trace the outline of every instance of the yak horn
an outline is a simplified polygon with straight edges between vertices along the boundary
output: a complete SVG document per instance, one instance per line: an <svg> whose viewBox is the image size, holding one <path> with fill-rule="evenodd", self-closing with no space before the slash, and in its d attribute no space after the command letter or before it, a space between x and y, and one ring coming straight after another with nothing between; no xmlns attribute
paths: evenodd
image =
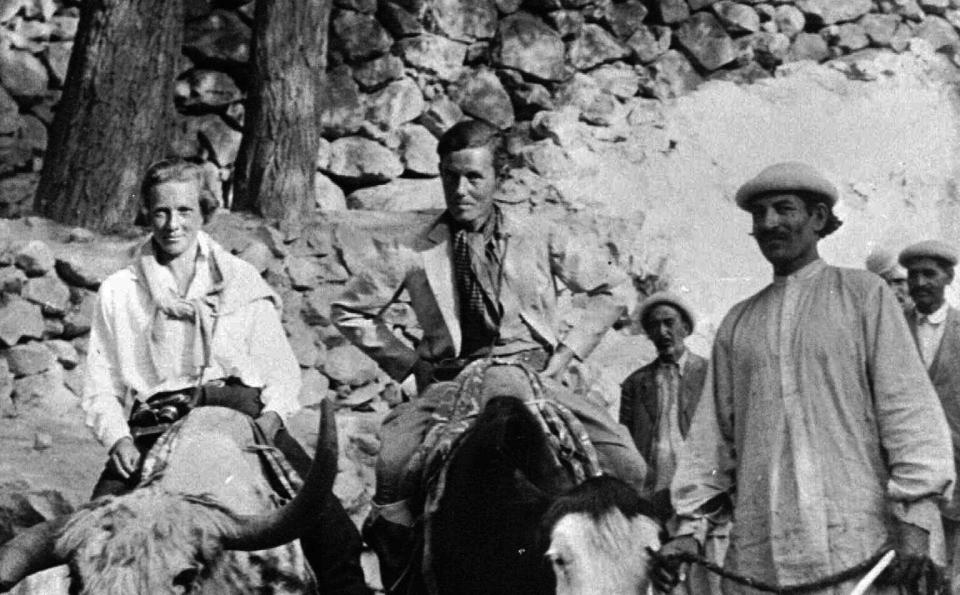
<svg viewBox="0 0 960 595"><path fill-rule="evenodd" d="M66 563L66 561L55 554L55 543L63 527L73 515L64 515L35 525L0 546L0 594L10 590L23 579L32 574Z"/></svg>
<svg viewBox="0 0 960 595"><path fill-rule="evenodd" d="M292 541L308 530L314 527L327 497L331 497L331 492L337 472L338 454L336 423L333 404L325 398L321 403L321 412L316 450L309 472L301 489L294 499L279 509L260 515L238 517L236 524L224 534L224 548L230 550L252 551L272 548Z"/></svg>

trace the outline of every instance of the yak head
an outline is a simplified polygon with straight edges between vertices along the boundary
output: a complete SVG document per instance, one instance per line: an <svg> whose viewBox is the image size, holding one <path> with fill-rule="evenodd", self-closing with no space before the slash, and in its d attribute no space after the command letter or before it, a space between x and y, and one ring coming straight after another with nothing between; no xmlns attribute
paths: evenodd
<svg viewBox="0 0 960 595"><path fill-rule="evenodd" d="M158 482L149 483L126 495L99 499L74 513L36 525L0 547L0 592L6 592L28 575L62 564L70 565L71 593L82 595L234 593L249 591L248 572L275 573L269 558L280 554L266 550L294 541L319 515L321 504L332 487L337 467L337 442L333 407L324 401L314 462L299 494L283 507L258 515L239 515L207 496L167 492ZM303 592L307 589L299 576L267 576L274 593ZM226 562L235 552L251 552L245 569Z"/></svg>
<svg viewBox="0 0 960 595"><path fill-rule="evenodd" d="M659 549L659 528L652 506L642 500L632 488L620 480L607 476L602 476L589 479L556 500L544 516L542 533L550 538L546 555L553 568L556 579L556 594L561 595L622 595L644 593L649 583L648 574L650 559L646 548Z"/></svg>

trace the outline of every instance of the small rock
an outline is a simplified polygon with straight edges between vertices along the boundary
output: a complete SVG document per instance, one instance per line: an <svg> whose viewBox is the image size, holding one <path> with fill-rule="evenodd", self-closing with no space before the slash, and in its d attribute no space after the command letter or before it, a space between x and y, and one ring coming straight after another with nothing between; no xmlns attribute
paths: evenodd
<svg viewBox="0 0 960 595"><path fill-rule="evenodd" d="M646 64L655 60L664 54L670 47L672 39L672 28L661 26L654 26L649 28L644 27L639 28L626 42L627 46L631 49L639 62Z"/></svg>
<svg viewBox="0 0 960 595"><path fill-rule="evenodd" d="M269 248L262 242L257 240L253 240L237 254L238 257L252 265L259 273L263 274L272 260L273 256Z"/></svg>
<svg viewBox="0 0 960 595"><path fill-rule="evenodd" d="M245 68L250 61L250 41L252 37L252 30L234 10L216 9L204 18L187 21L184 31L183 53L197 65L227 65L232 68Z"/></svg>
<svg viewBox="0 0 960 595"><path fill-rule="evenodd" d="M308 325L315 326L325 326L330 327L332 323L329 317L331 304L339 295L342 291L342 288L328 285L324 285L305 294L303 299L300 314L302 318Z"/></svg>
<svg viewBox="0 0 960 595"><path fill-rule="evenodd" d="M505 82L509 82L508 86L517 116L522 119L527 119L542 110L554 109L555 105L550 91L543 85L525 82L519 73L504 70L500 73Z"/></svg>
<svg viewBox="0 0 960 595"><path fill-rule="evenodd" d="M321 278L324 283L344 283L348 281L350 277L350 273L346 269L334 256L329 256L320 259L321 274Z"/></svg>
<svg viewBox="0 0 960 595"><path fill-rule="evenodd" d="M178 91L175 95L175 100L179 108L187 111L198 110L216 110L243 99L243 94L233 79L227 74L218 70L192 69L181 80L184 84L178 87Z"/></svg>
<svg viewBox="0 0 960 595"><path fill-rule="evenodd" d="M19 107L15 100L0 86L0 134L7 135L13 135L20 129L20 120Z"/></svg>
<svg viewBox="0 0 960 595"><path fill-rule="evenodd" d="M463 118L463 113L459 106L448 97L444 95L440 95L430 102L418 121L435 136L439 137L448 129Z"/></svg>
<svg viewBox="0 0 960 595"><path fill-rule="evenodd" d="M404 67L403 62L399 57L387 54L353 67L352 72L354 79L363 90L368 92L381 88L390 82L402 78L404 73Z"/></svg>
<svg viewBox="0 0 960 595"><path fill-rule="evenodd" d="M96 293L88 291L81 291L79 299L74 299L71 306L63 320L64 327L63 332L63 337L68 339L77 337L85 334L89 332L93 317Z"/></svg>
<svg viewBox="0 0 960 595"><path fill-rule="evenodd" d="M808 18L819 24L828 25L855 20L867 13L873 8L873 0L797 0L796 5Z"/></svg>
<svg viewBox="0 0 960 595"><path fill-rule="evenodd" d="M93 232L84 228L77 227L70 229L67 241L71 243L88 243L94 241L97 235Z"/></svg>
<svg viewBox="0 0 960 595"><path fill-rule="evenodd" d="M318 371L315 367L302 370L302 381L301 388L298 398L300 405L305 408L314 407L319 407L326 395L329 388L329 379Z"/></svg>
<svg viewBox="0 0 960 595"><path fill-rule="evenodd" d="M49 449L53 444L53 439L51 434L43 432L36 432L34 438L34 442L33 449L39 451Z"/></svg>
<svg viewBox="0 0 960 595"><path fill-rule="evenodd" d="M619 98L624 99L634 96L638 91L640 78L634 69L622 63L603 65L588 74L595 80L601 89Z"/></svg>
<svg viewBox="0 0 960 595"><path fill-rule="evenodd" d="M743 33L750 33L759 31L760 25L760 18L758 14L752 7L734 2L729 0L722 0L712 5L714 11L721 22L730 32Z"/></svg>
<svg viewBox="0 0 960 595"><path fill-rule="evenodd" d="M297 256L291 256L286 259L285 265L293 288L297 290L306 290L315 288L319 284L320 276L320 269L314 258Z"/></svg>
<svg viewBox="0 0 960 595"><path fill-rule="evenodd" d="M11 395L12 400L18 409L29 403L34 402L47 405L44 401L53 398L67 390L64 386L59 371L49 370L48 371L15 379L13 383L13 389Z"/></svg>
<svg viewBox="0 0 960 595"><path fill-rule="evenodd" d="M391 83L383 89L371 95L368 99L367 119L386 130L395 130L403 124L414 120L419 117L425 108L425 104L422 93L416 83L410 79L405 78Z"/></svg>
<svg viewBox="0 0 960 595"><path fill-rule="evenodd" d="M923 21L914 33L915 37L925 40L930 44L934 51L938 51L947 49L951 51L956 51L960 45L960 36L952 25L941 17L930 15Z"/></svg>
<svg viewBox="0 0 960 595"><path fill-rule="evenodd" d="M380 22L389 32L395 38L411 37L424 33L424 29L417 16L409 11L393 2L388 1L380 2L380 10L378 16Z"/></svg>
<svg viewBox="0 0 960 595"><path fill-rule="evenodd" d="M210 154L212 161L221 167L227 167L232 166L237 157L242 139L242 133L227 124L220 116L212 114L204 117L198 132L198 137L201 144Z"/></svg>
<svg viewBox="0 0 960 595"><path fill-rule="evenodd" d="M928 13L942 16L951 6L950 0L919 0L919 4L922 10Z"/></svg>
<svg viewBox="0 0 960 595"><path fill-rule="evenodd" d="M535 173L548 178L561 178L569 174L572 163L564 150L548 139L524 145L521 151L523 164Z"/></svg>
<svg viewBox="0 0 960 595"><path fill-rule="evenodd" d="M639 0L627 0L626 2L609 4L607 8L605 20L612 32L622 40L626 40L642 27L648 13L646 6Z"/></svg>
<svg viewBox="0 0 960 595"><path fill-rule="evenodd" d="M352 61L364 60L383 54L388 51L393 43L392 38L373 16L348 10L339 10L332 21L332 28L331 48L342 51L347 58Z"/></svg>
<svg viewBox="0 0 960 595"><path fill-rule="evenodd" d="M38 374L52 368L56 363L53 353L41 342L30 342L12 346L0 353L7 361L9 371L13 374L15 379Z"/></svg>
<svg viewBox="0 0 960 595"><path fill-rule="evenodd" d="M335 0L334 4L336 7L355 11L367 14L371 14L376 12L377 6L376 0Z"/></svg>
<svg viewBox="0 0 960 595"><path fill-rule="evenodd" d="M54 31L52 35L53 39L61 41L73 41L78 30L79 21L78 17L65 14L60 15L55 15L50 21L54 26Z"/></svg>
<svg viewBox="0 0 960 595"><path fill-rule="evenodd" d="M735 44L716 18L711 13L701 12L692 16L679 27L676 32L677 40L686 50L690 52L700 65L704 68L711 71L731 62L736 59L737 55Z"/></svg>
<svg viewBox="0 0 960 595"><path fill-rule="evenodd" d="M77 367L80 361L79 355L74 345L68 341L57 339L46 341L44 344L49 350L60 364L67 370L71 370Z"/></svg>
<svg viewBox="0 0 960 595"><path fill-rule="evenodd" d="M319 140L316 158L316 168L319 170L324 169L329 166L330 154L330 142L322 136Z"/></svg>
<svg viewBox="0 0 960 595"><path fill-rule="evenodd" d="M649 65L646 69L647 75L646 80L641 76L641 91L648 96L660 99L668 99L682 96L697 88L703 81L689 62L681 53L675 50L668 50L665 54Z"/></svg>
<svg viewBox="0 0 960 595"><path fill-rule="evenodd" d="M862 49L869 45L869 40L863 26L858 23L845 23L840 25L834 25L826 28L821 32L831 44L848 53Z"/></svg>
<svg viewBox="0 0 960 595"><path fill-rule="evenodd" d="M435 0L431 3L432 15L440 32L447 37L458 41L469 42L480 39L489 39L495 34L497 22L497 8L492 0Z"/></svg>
<svg viewBox="0 0 960 595"><path fill-rule="evenodd" d="M89 263L91 258L75 253L65 253L56 259L55 269L58 275L69 284L96 290L109 272L105 270L94 270Z"/></svg>
<svg viewBox="0 0 960 595"><path fill-rule="evenodd" d="M484 120L497 126L502 129L508 128L514 124L514 113L510 98L497 76L490 70L483 67L472 72L466 73L457 80L449 89L450 98L455 101L463 112L476 118Z"/></svg>
<svg viewBox="0 0 960 595"><path fill-rule="evenodd" d="M289 324L286 327L288 334L288 341L301 368L314 368L317 363L319 355L319 350L316 344L316 336L312 329L301 321L297 323Z"/></svg>
<svg viewBox="0 0 960 595"><path fill-rule="evenodd" d="M502 14L512 14L519 10L523 0L495 0L495 4L498 10Z"/></svg>
<svg viewBox="0 0 960 595"><path fill-rule="evenodd" d="M54 270L55 262L55 258L53 253L47 244L39 240L32 240L16 252L14 261L16 266L23 270L29 277L41 276Z"/></svg>
<svg viewBox="0 0 960 595"><path fill-rule="evenodd" d="M811 60L818 63L830 58L830 53L827 42L820 35L812 33L799 33L794 39L792 44L788 53L788 59L792 61Z"/></svg>
<svg viewBox="0 0 960 595"><path fill-rule="evenodd" d="M401 143L400 148L400 156L405 168L405 173L420 176L427 176L431 177L439 175L439 158L437 152L437 138L423 126L414 124L406 124L400 130Z"/></svg>
<svg viewBox="0 0 960 595"><path fill-rule="evenodd" d="M321 211L331 211L346 210L346 199L343 190L334 182L324 174L317 172L315 175L314 188L316 204L317 209Z"/></svg>
<svg viewBox="0 0 960 595"><path fill-rule="evenodd" d="M921 21L925 18L925 14L918 4L916 0L880 0L878 3L881 12L889 14L894 14L906 19L917 22Z"/></svg>
<svg viewBox="0 0 960 595"><path fill-rule="evenodd" d="M376 363L360 350L352 345L347 344L331 348L327 353L327 357L323 372L336 384L357 387L367 384L375 380L378 374L379 368Z"/></svg>
<svg viewBox="0 0 960 595"><path fill-rule="evenodd" d="M899 23L895 32L890 41L890 46L892 50L899 52L903 52L909 47L910 43L914 36L914 29L910 23L904 22Z"/></svg>
<svg viewBox="0 0 960 595"><path fill-rule="evenodd" d="M687 0L691 10L695 11L703 9L715 4L719 0ZM750 3L753 3L753 0L746 0Z"/></svg>
<svg viewBox="0 0 960 595"><path fill-rule="evenodd" d="M567 54L570 64L578 70L587 70L601 64L624 59L630 54L629 48L621 43L599 26L595 24L588 24L584 26L582 34L571 43Z"/></svg>
<svg viewBox="0 0 960 595"><path fill-rule="evenodd" d="M776 25L779 32L784 34L791 38L791 39L804 30L806 24L806 20L802 12L793 6L787 5L777 6L772 20Z"/></svg>
<svg viewBox="0 0 960 595"><path fill-rule="evenodd" d="M570 39L581 34L586 21L581 11L571 10L556 10L546 14L546 22L552 26L560 35L564 39Z"/></svg>
<svg viewBox="0 0 960 595"><path fill-rule="evenodd" d="M360 137L352 136L338 139L331 144L331 154L330 165L326 173L351 184L360 185L366 185L385 182L398 176L403 173L403 166L398 158L393 152L374 141Z"/></svg>
<svg viewBox="0 0 960 595"><path fill-rule="evenodd" d="M426 33L415 37L402 39L397 42L396 46L403 60L412 67L435 75L442 80L450 81L456 78L461 71L467 50L467 45L440 36Z"/></svg>
<svg viewBox="0 0 960 595"><path fill-rule="evenodd" d="M687 20L690 16L690 10L686 0L655 0L654 4L658 9L658 13L662 22L666 24L676 24Z"/></svg>
<svg viewBox="0 0 960 595"><path fill-rule="evenodd" d="M48 140L48 133L46 125L40 120L34 116L30 115L22 115L19 132L20 142L24 149L37 155L42 155L46 149Z"/></svg>
<svg viewBox="0 0 960 595"><path fill-rule="evenodd" d="M64 327L62 320L54 318L46 317L43 319L44 325L43 340L49 340L58 339L63 337Z"/></svg>
<svg viewBox="0 0 960 595"><path fill-rule="evenodd" d="M43 57L49 69L51 86L56 89L62 88L65 84L70 58L74 45L72 41L67 41L63 42L49 42L46 47Z"/></svg>
<svg viewBox="0 0 960 595"><path fill-rule="evenodd" d="M789 55L791 44L789 37L781 33L772 33L760 32L738 39L741 53L746 53L750 60L755 60L763 67L771 70L786 61Z"/></svg>
<svg viewBox="0 0 960 595"><path fill-rule="evenodd" d="M446 207L441 184L437 181L432 179L413 179L399 178L385 184L359 189L348 195L346 200L348 208L356 210L399 211L441 209Z"/></svg>
<svg viewBox="0 0 960 595"><path fill-rule="evenodd" d="M14 218L24 216L31 212L33 199L39 178L38 174L22 174L0 179L0 218ZM0 162L3 158L1 149L0 150Z"/></svg>
<svg viewBox="0 0 960 595"><path fill-rule="evenodd" d="M31 99L43 96L46 92L48 85L48 76L46 68L40 60L31 53L14 49L7 43L0 39L0 83L6 91L16 98Z"/></svg>
<svg viewBox="0 0 960 595"><path fill-rule="evenodd" d="M45 316L60 317L65 315L70 299L70 289L55 274L50 274L39 277L29 278L21 293L24 299L40 306Z"/></svg>
<svg viewBox="0 0 960 595"><path fill-rule="evenodd" d="M17 295L21 294L22 290L26 283L27 279L26 275L21 270L14 267L4 267L0 269L0 293L13 294Z"/></svg>
<svg viewBox="0 0 960 595"><path fill-rule="evenodd" d="M553 81L563 80L567 75L565 64L565 47L559 34L533 15L523 12L519 12L500 21L494 52L494 61L498 66L514 69L540 80Z"/></svg>

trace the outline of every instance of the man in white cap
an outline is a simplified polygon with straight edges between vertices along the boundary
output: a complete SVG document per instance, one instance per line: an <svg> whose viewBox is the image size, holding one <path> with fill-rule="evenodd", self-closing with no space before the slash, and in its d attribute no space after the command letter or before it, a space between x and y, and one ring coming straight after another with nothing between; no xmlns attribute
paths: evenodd
<svg viewBox="0 0 960 595"><path fill-rule="evenodd" d="M833 595L848 594L867 569L862 567L890 544L897 550L895 562L873 593L896 593L901 586L916 590L922 579L940 581L933 561L944 564L939 504L951 495L955 478L948 427L935 393L911 341L906 322L890 288L872 273L827 265L818 256L818 241L841 226L833 211L838 195L836 188L812 167L792 162L770 166L738 190L736 204L752 215L754 239L773 268L773 283L731 309L718 329L704 392L681 451L670 492L680 523L676 539L664 546L664 553L698 552L710 516L732 505L733 521L725 568L733 573L779 588L827 582L808 592ZM679 576L673 564L663 563L652 574L658 585L669 587ZM736 594L757 592L725 580L724 593Z"/></svg>
<svg viewBox="0 0 960 595"><path fill-rule="evenodd" d="M708 360L689 351L684 342L695 327L695 318L692 310L682 298L672 292L662 291L648 296L639 307L639 319L646 334L657 348L657 358L629 375L621 385L620 422L627 427L638 449L649 465L642 496L651 501L662 521L669 521L674 515L670 500L669 488L676 466L677 451L687 437L691 421L701 395L708 366ZM697 567L689 573L685 583L676 590L693 595L704 595L721 592L719 578ZM723 519L712 528L706 547L709 559L722 564L729 524Z"/></svg>
<svg viewBox="0 0 960 595"><path fill-rule="evenodd" d="M907 270L899 264L896 252L879 246L867 256L865 263L865 268L881 277L894 292L895 296L905 312L909 311L913 306L909 293L907 282Z"/></svg>
<svg viewBox="0 0 960 595"><path fill-rule="evenodd" d="M945 302L945 289L952 282L958 257L956 249L943 241L929 240L913 244L900 252L899 261L907 270L910 291L915 303L914 309L907 313L907 321L941 402L952 434L954 463L960 462L960 367L956 366L960 358L960 312ZM954 498L941 508L947 545L948 573L955 593L960 592L960 508L960 497L955 490Z"/></svg>

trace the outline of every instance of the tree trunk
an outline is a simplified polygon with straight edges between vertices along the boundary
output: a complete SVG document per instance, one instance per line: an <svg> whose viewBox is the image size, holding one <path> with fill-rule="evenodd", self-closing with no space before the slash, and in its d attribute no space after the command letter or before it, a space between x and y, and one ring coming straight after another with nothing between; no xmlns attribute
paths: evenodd
<svg viewBox="0 0 960 595"><path fill-rule="evenodd" d="M82 5L78 32L61 100L57 108L34 206L40 214L64 223L106 230L129 226L138 209L138 185L142 175L151 162L163 157L169 143L174 109L173 92L183 37L183 0L85 0Z"/></svg>
<svg viewBox="0 0 960 595"><path fill-rule="evenodd" d="M246 102L244 133L234 172L234 203L237 208L251 210L267 218L297 227L303 216L314 209L315 199L316 154L319 146L318 111L317 99L326 65L327 39L331 0L257 0L252 48L252 82Z"/></svg>

